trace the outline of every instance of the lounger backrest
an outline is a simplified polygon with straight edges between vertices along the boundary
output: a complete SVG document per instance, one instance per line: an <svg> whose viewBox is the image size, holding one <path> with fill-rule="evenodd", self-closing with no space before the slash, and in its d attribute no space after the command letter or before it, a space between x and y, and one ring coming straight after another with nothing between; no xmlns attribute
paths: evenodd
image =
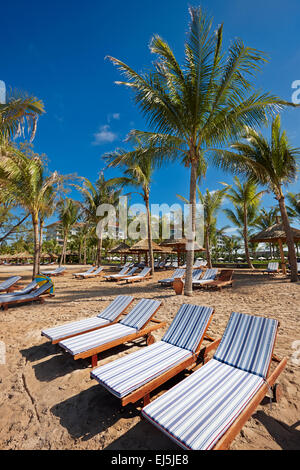
<svg viewBox="0 0 300 470"><path fill-rule="evenodd" d="M200 306L189 304L183 304L176 315L169 328L161 340L170 344L195 352L206 329L209 321L213 313L213 308L211 307Z"/></svg>
<svg viewBox="0 0 300 470"><path fill-rule="evenodd" d="M278 262L270 262L268 265L268 270L270 270L274 271L278 270L278 266L279 266Z"/></svg>
<svg viewBox="0 0 300 470"><path fill-rule="evenodd" d="M29 284L25 287L25 288L21 290L22 294L26 294L32 291L37 285L37 284L36 280L34 280Z"/></svg>
<svg viewBox="0 0 300 470"><path fill-rule="evenodd" d="M11 277L7 279L0 284L0 288L3 290L8 288L12 286L14 284L21 279L21 276L11 276Z"/></svg>
<svg viewBox="0 0 300 470"><path fill-rule="evenodd" d="M232 313L227 325L220 344L214 356L214 359L229 365L265 378L267 374L272 355L278 324L277 320L238 313Z"/></svg>
<svg viewBox="0 0 300 470"><path fill-rule="evenodd" d="M147 267L146 267L141 271L142 272L137 275L143 277L145 276L150 272L151 268Z"/></svg>
<svg viewBox="0 0 300 470"><path fill-rule="evenodd" d="M148 299L141 299L135 307L128 313L124 319L119 322L122 324L134 328L138 330L142 328L143 326L151 317L159 307L161 305L161 301L154 300Z"/></svg>
<svg viewBox="0 0 300 470"><path fill-rule="evenodd" d="M199 280L199 279L201 275L203 270L201 269L194 269L192 275L192 279L195 280Z"/></svg>
<svg viewBox="0 0 300 470"><path fill-rule="evenodd" d="M92 274L98 274L103 270L103 266L102 268L101 266L97 268Z"/></svg>
<svg viewBox="0 0 300 470"><path fill-rule="evenodd" d="M124 266L118 274L119 275L123 275L128 271L128 267L126 266L127 267Z"/></svg>
<svg viewBox="0 0 300 470"><path fill-rule="evenodd" d="M47 282L42 285L36 290L33 292L28 294L28 296L35 297L37 297L44 293L48 290L53 286L52 282Z"/></svg>
<svg viewBox="0 0 300 470"><path fill-rule="evenodd" d="M175 270L171 277L173 279L177 278L181 278L183 277L185 273L185 269L180 269L180 268Z"/></svg>
<svg viewBox="0 0 300 470"><path fill-rule="evenodd" d="M110 321L114 321L126 308L134 299L132 296L127 296L119 295L111 302L109 306L104 309L101 313L96 316Z"/></svg>
<svg viewBox="0 0 300 470"><path fill-rule="evenodd" d="M216 268L210 268L212 269L207 269L204 274L202 280L208 280L215 279L215 278L217 274L218 269Z"/></svg>
<svg viewBox="0 0 300 470"><path fill-rule="evenodd" d="M297 265L297 270L299 274L300 271L300 262L298 262Z"/></svg>
<svg viewBox="0 0 300 470"><path fill-rule="evenodd" d="M220 274L218 278L219 281L227 281L231 280L233 274L233 270L221 270Z"/></svg>
<svg viewBox="0 0 300 470"><path fill-rule="evenodd" d="M86 274L88 274L94 271L95 267L93 266L89 268L86 272Z"/></svg>
<svg viewBox="0 0 300 470"><path fill-rule="evenodd" d="M131 276L133 274L137 271L138 267L132 267L128 273L127 272L127 276Z"/></svg>

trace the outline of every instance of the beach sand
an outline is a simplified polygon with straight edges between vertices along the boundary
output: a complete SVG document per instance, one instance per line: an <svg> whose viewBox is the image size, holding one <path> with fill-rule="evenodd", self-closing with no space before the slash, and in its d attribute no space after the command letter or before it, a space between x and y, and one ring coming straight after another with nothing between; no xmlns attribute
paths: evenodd
<svg viewBox="0 0 300 470"><path fill-rule="evenodd" d="M283 276L269 277L258 272L236 271L234 288L225 288L222 292L199 290L195 291L193 297L176 296L172 288L161 288L156 281L169 276L171 271L159 271L151 280L129 285L109 283L97 278L85 280L74 280L70 273L85 270L79 266L69 266L66 276L54 278L55 297L46 299L45 304L36 303L10 308L6 312L0 311L1 324L0 341L5 342L6 354L5 363L0 365L0 449L63 449L160 450L179 449L176 445L147 421L140 418L141 402L122 408L116 398L90 378L90 360L74 360L59 347L50 343L41 333L42 329L74 320L95 316L119 294L131 294L137 299L145 297L162 300L163 304L156 317L166 321L168 326L182 303L214 306L215 315L207 333L216 339L221 336L232 311L271 317L281 321L274 353L279 357L288 356L288 364L278 380L283 389L283 397L279 403L273 403L271 409L268 398L263 401L231 445L231 449L300 449L300 354L296 355L292 347L293 342L300 339L300 285L291 283ZM102 354L97 365L107 363L146 346L144 340L114 348ZM20 274L23 278L21 284L25 285L31 279L31 267L0 267L0 281L13 274ZM188 374L182 373L152 393L152 399L170 388ZM163 336L167 327L153 333L157 341Z"/></svg>

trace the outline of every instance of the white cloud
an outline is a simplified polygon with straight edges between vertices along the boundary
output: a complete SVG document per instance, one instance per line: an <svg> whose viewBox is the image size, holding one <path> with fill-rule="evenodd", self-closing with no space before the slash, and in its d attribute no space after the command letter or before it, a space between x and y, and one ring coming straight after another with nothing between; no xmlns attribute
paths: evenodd
<svg viewBox="0 0 300 470"><path fill-rule="evenodd" d="M104 125L102 126L101 126L98 132L94 134L94 141L91 143L94 145L99 145L107 143L110 143L114 141L118 138L117 134L116 134L110 130L110 126L108 125Z"/></svg>

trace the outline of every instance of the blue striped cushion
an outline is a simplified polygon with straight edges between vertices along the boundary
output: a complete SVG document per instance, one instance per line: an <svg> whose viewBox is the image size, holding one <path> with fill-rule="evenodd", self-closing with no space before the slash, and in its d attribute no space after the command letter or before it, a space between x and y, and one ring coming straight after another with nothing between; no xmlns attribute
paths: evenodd
<svg viewBox="0 0 300 470"><path fill-rule="evenodd" d="M136 332L135 329L126 326L119 323L114 324L106 327L95 331L90 332L64 340L58 343L59 345L71 354L74 355L81 353L100 346L115 340L120 339Z"/></svg>
<svg viewBox="0 0 300 470"><path fill-rule="evenodd" d="M210 268L212 269L207 269L204 274L202 280L210 280L215 278L218 270L217 268Z"/></svg>
<svg viewBox="0 0 300 470"><path fill-rule="evenodd" d="M101 313L97 315L99 317L110 321L114 321L126 308L132 302L134 298L131 296L125 296L119 295L114 299L112 303L105 308Z"/></svg>
<svg viewBox="0 0 300 470"><path fill-rule="evenodd" d="M48 338L53 341L74 335L86 332L109 324L109 321L98 317L89 318L72 322L42 330L42 335Z"/></svg>
<svg viewBox="0 0 300 470"><path fill-rule="evenodd" d="M191 352L177 347L162 341L161 341L135 352L95 369L91 373L91 378L95 379L103 386L108 389L111 393L120 398L125 396L180 363L192 356Z"/></svg>
<svg viewBox="0 0 300 470"><path fill-rule="evenodd" d="M11 277L7 279L1 283L0 284L0 290L6 290L13 285L22 278L20 277L22 276L11 276Z"/></svg>
<svg viewBox="0 0 300 470"><path fill-rule="evenodd" d="M277 262L272 262L268 264L268 266L267 270L270 271L277 271L279 266L279 263Z"/></svg>
<svg viewBox="0 0 300 470"><path fill-rule="evenodd" d="M153 300L149 299L141 299L138 303L126 316L123 320L120 321L121 324L138 330L144 326L144 325L159 307L162 301Z"/></svg>
<svg viewBox="0 0 300 470"><path fill-rule="evenodd" d="M193 269L192 278L194 280L198 280L200 277L202 273L202 269L200 269L196 268L198 269Z"/></svg>
<svg viewBox="0 0 300 470"><path fill-rule="evenodd" d="M210 318L213 312L213 308L210 307L200 306L189 304L183 304L180 308L171 325L162 339L164 341L179 347L195 352L200 340L204 333Z"/></svg>
<svg viewBox="0 0 300 470"><path fill-rule="evenodd" d="M185 274L185 269L178 269L174 271L174 272L170 278L166 278L158 281L158 282L163 283L171 283L173 282L175 278L182 278Z"/></svg>
<svg viewBox="0 0 300 470"><path fill-rule="evenodd" d="M274 345L278 323L276 320L239 313L232 313L227 325L220 344L214 356L215 359L219 361L240 369L247 371L265 378L267 373Z"/></svg>
<svg viewBox="0 0 300 470"><path fill-rule="evenodd" d="M264 383L262 378L257 376L229 366L213 359L201 368L142 409L142 414L184 449L203 450L211 449L231 425Z"/></svg>

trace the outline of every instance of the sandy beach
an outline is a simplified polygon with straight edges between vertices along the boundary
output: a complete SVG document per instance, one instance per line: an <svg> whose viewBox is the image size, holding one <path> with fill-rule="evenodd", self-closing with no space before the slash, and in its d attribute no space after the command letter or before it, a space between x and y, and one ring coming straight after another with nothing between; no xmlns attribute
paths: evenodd
<svg viewBox="0 0 300 470"><path fill-rule="evenodd" d="M131 294L137 299L145 297L162 300L163 304L156 317L166 321L168 326L182 303L213 306L216 311L207 334L215 338L221 336L232 311L271 317L281 321L274 353L279 357L288 356L288 365L277 381L282 385L283 396L280 402L270 405L268 399L264 400L231 445L231 449L245 450L260 449L300 449L300 364L291 357L295 352L292 348L293 341L300 340L300 286L279 275L275 277L239 270L235 272L233 288L226 288L221 292L201 290L195 291L193 297L176 296L173 289L160 287L157 281L169 275L171 271L158 271L151 280L129 285L110 283L97 278L84 280L73 279L71 273L85 270L82 266L68 266L66 276L54 278L55 297L47 298L44 304L34 303L8 309L0 312L1 320L0 340L6 344L6 362L0 365L0 449L112 449L143 450L178 449L175 444L146 421L140 418L141 403L122 408L119 401L90 378L90 360L75 361L59 347L50 343L41 333L41 329L75 320L95 316L119 294ZM143 340L109 350L100 356L98 365L107 363L146 346ZM15 273L23 277L20 285L25 285L31 280L31 266L6 267L0 266L0 281ZM180 374L152 394L152 399L165 391L184 378L186 374ZM167 327L153 333L157 341L162 337Z"/></svg>

